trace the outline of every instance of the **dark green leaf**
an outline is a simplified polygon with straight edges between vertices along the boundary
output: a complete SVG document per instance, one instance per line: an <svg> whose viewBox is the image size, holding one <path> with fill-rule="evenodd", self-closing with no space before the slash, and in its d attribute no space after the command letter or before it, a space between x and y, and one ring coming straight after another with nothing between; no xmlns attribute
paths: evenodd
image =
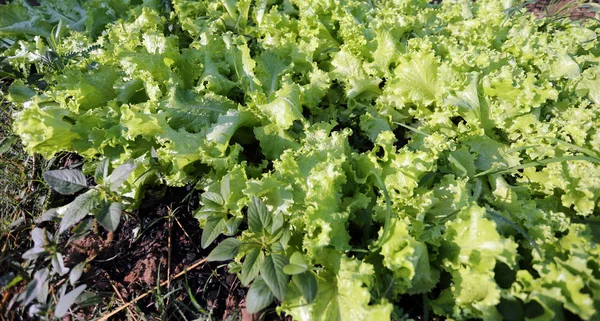
<svg viewBox="0 0 600 321"><path fill-rule="evenodd" d="M56 306L54 313L56 318L61 318L67 313L69 308L74 304L76 300L82 292L86 289L86 285L80 285L80 286L71 291L60 298Z"/></svg>
<svg viewBox="0 0 600 321"><path fill-rule="evenodd" d="M272 216L268 211L265 204L261 200L254 196L253 195L250 205L248 209L248 224L251 231L257 233L262 233L263 229L265 230L269 230L272 224Z"/></svg>
<svg viewBox="0 0 600 321"><path fill-rule="evenodd" d="M103 209L96 213L96 218L101 225L106 229L110 231L115 231L119 224L122 211L122 204L117 202L112 202L109 206L105 206Z"/></svg>
<svg viewBox="0 0 600 321"><path fill-rule="evenodd" d="M0 142L0 155L10 150L13 144L17 141L17 137L15 136L4 137Z"/></svg>
<svg viewBox="0 0 600 321"><path fill-rule="evenodd" d="M283 270L285 274L291 275L295 275L300 274L304 272L308 269L308 266L305 261L302 254L299 252L294 252L290 258L290 263L285 266Z"/></svg>
<svg viewBox="0 0 600 321"><path fill-rule="evenodd" d="M224 205L224 200L221 195L211 192L205 192L201 195L202 201L205 205L205 206L214 207L220 207Z"/></svg>
<svg viewBox="0 0 600 321"><path fill-rule="evenodd" d="M278 232L281 227L283 227L284 223L284 216L282 212L278 212L278 213L274 215L271 230L271 234L274 234Z"/></svg>
<svg viewBox="0 0 600 321"><path fill-rule="evenodd" d="M274 299L273 294L269 288L264 280L259 276L258 276L253 283L248 292L246 299L246 308L248 312L252 314L260 312L263 309L267 307L272 303Z"/></svg>
<svg viewBox="0 0 600 321"><path fill-rule="evenodd" d="M0 34L3 38L9 35L17 35L22 36L26 35L47 37L49 36L53 26L40 15L36 13L35 14L27 7L21 4L2 5L2 19L0 19Z"/></svg>
<svg viewBox="0 0 600 321"><path fill-rule="evenodd" d="M81 294L76 300L76 304L78 304L80 308L92 306L96 306L104 302L104 298L101 296L95 294L88 291Z"/></svg>
<svg viewBox="0 0 600 321"><path fill-rule="evenodd" d="M221 209L214 209L206 207L202 207L195 212L194 217L198 219L207 219L212 216L216 216L224 214Z"/></svg>
<svg viewBox="0 0 600 321"><path fill-rule="evenodd" d="M109 164L110 164L107 158L104 158L102 161L97 164L94 177L96 181L96 183L100 184L106 181L106 180L108 173Z"/></svg>
<svg viewBox="0 0 600 321"><path fill-rule="evenodd" d="M15 81L8 89L9 93L8 97L10 101L21 104L29 100L34 96L35 96L36 92L26 85L21 81Z"/></svg>
<svg viewBox="0 0 600 321"><path fill-rule="evenodd" d="M51 221L57 218L58 216L57 208L53 208L45 212L39 217L34 221L39 224L40 223L48 221Z"/></svg>
<svg viewBox="0 0 600 321"><path fill-rule="evenodd" d="M289 229L285 229L281 237L278 241L278 242L284 250L287 246L289 241L291 238L291 232Z"/></svg>
<svg viewBox="0 0 600 321"><path fill-rule="evenodd" d="M69 238L68 243L70 243L80 239L86 236L92 229L94 225L95 220L90 218L91 219L86 219L82 221L78 224L75 227L71 232L72 232L72 236Z"/></svg>
<svg viewBox="0 0 600 321"><path fill-rule="evenodd" d="M246 256L242 266L241 281L244 286L246 286L254 280L258 276L259 272L264 260L264 254L260 247L255 247L250 250Z"/></svg>
<svg viewBox="0 0 600 321"><path fill-rule="evenodd" d="M242 264L240 264L234 261L232 261L228 263L227 268L229 273L232 274L238 273L241 272L242 268Z"/></svg>
<svg viewBox="0 0 600 321"><path fill-rule="evenodd" d="M219 235L223 233L226 227L226 219L222 216L213 216L208 218L206 222L202 233L201 240L201 244L202 248L207 248Z"/></svg>
<svg viewBox="0 0 600 321"><path fill-rule="evenodd" d="M71 203L69 205L62 219L60 224L59 233L62 233L88 215L93 208L99 203L98 192L95 190L92 190L80 195Z"/></svg>
<svg viewBox="0 0 600 321"><path fill-rule="evenodd" d="M288 261L286 257L278 254L272 254L266 257L261 267L260 272L265 282L269 287L273 293L279 300L284 301L289 279L289 276L283 272L283 268L287 265Z"/></svg>
<svg viewBox="0 0 600 321"><path fill-rule="evenodd" d="M228 238L219 243L210 253L207 258L207 261L224 261L232 259L237 255L241 242L235 238Z"/></svg>
<svg viewBox="0 0 600 321"><path fill-rule="evenodd" d="M117 191L120 186L127 180L130 175L135 169L137 165L130 162L120 165L116 168L114 170L111 174L107 179L106 184L110 186L110 191Z"/></svg>
<svg viewBox="0 0 600 321"><path fill-rule="evenodd" d="M317 294L317 282L316 278L312 272L308 271L303 273L292 276L292 280L298 289L299 289L303 296L309 304L313 302Z"/></svg>
<svg viewBox="0 0 600 321"><path fill-rule="evenodd" d="M82 172L78 170L68 169L62 170L52 170L48 171L43 174L44 179L49 186L60 194L69 195L73 194L87 187L87 184L85 176Z"/></svg>
<svg viewBox="0 0 600 321"><path fill-rule="evenodd" d="M225 235L230 236L231 236L235 235L238 231L239 225L241 224L242 220L242 219L235 217L233 217L226 221L226 228Z"/></svg>

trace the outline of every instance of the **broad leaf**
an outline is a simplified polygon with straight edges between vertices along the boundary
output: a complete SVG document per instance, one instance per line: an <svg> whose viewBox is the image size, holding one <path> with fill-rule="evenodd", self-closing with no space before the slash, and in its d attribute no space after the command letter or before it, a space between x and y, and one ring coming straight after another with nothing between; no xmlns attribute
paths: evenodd
<svg viewBox="0 0 600 321"><path fill-rule="evenodd" d="M269 288L264 280L259 276L258 276L253 283L248 292L246 299L246 308L248 312L252 314L260 312L263 309L269 306L273 302L274 298L273 294Z"/></svg>
<svg viewBox="0 0 600 321"><path fill-rule="evenodd" d="M63 256L62 254L57 252L52 256L51 263L53 267L54 271L55 271L61 276L69 272L70 269L65 267L64 262Z"/></svg>
<svg viewBox="0 0 600 321"><path fill-rule="evenodd" d="M292 276L292 280L295 285L299 289L303 296L309 304L313 302L316 297L318 291L316 278L312 272L306 270L306 272Z"/></svg>
<svg viewBox="0 0 600 321"><path fill-rule="evenodd" d="M84 237L93 229L95 221L95 219L89 218L82 221L75 226L71 232L72 236L69 238L68 243L70 243L80 239Z"/></svg>
<svg viewBox="0 0 600 321"><path fill-rule="evenodd" d="M271 229L271 234L273 234L277 233L280 228L283 227L284 221L284 216L282 212L278 212L274 215L273 220L273 221Z"/></svg>
<svg viewBox="0 0 600 321"><path fill-rule="evenodd" d="M48 292L48 279L49 272L48 268L44 268L35 272L31 281L28 285L25 291L19 297L22 301L23 306L26 306L30 303L36 298L39 302L45 302Z"/></svg>
<svg viewBox="0 0 600 321"><path fill-rule="evenodd" d="M109 205L103 207L100 211L96 213L96 218L101 225L106 229L110 231L115 231L119 224L122 211L122 204L118 202L114 202Z"/></svg>
<svg viewBox="0 0 600 321"><path fill-rule="evenodd" d="M106 181L106 180L108 173L109 164L110 164L107 158L105 158L97 164L94 177L96 181L96 183L100 184Z"/></svg>
<svg viewBox="0 0 600 321"><path fill-rule="evenodd" d="M106 184L110 186L110 191L117 191L120 186L127 180L130 175L135 169L138 165L131 163L126 163L121 165L114 169L114 170L111 174L107 179Z"/></svg>
<svg viewBox="0 0 600 321"><path fill-rule="evenodd" d="M69 283L74 286L75 284L80 278L85 268L86 264L86 262L85 261L80 263L71 269L71 271L69 275Z"/></svg>
<svg viewBox="0 0 600 321"><path fill-rule="evenodd" d="M308 266L304 259L302 254L299 252L294 252L290 258L290 263L285 266L283 270L285 274L291 275L295 275L303 273L308 269Z"/></svg>
<svg viewBox="0 0 600 321"><path fill-rule="evenodd" d="M85 176L80 170L66 169L62 170L54 170L46 171L43 175L44 179L49 186L60 194L69 195L73 194L87 187L87 184Z"/></svg>
<svg viewBox="0 0 600 321"><path fill-rule="evenodd" d="M229 173L225 175L221 181L221 196L223 199L225 204L226 201L229 200L231 194L230 183L230 177L231 175Z"/></svg>
<svg viewBox="0 0 600 321"><path fill-rule="evenodd" d="M67 313L69 308L74 304L76 300L79 296L85 290L87 286L85 285L80 285L78 287L61 297L58 302L54 311L55 317L61 318Z"/></svg>
<svg viewBox="0 0 600 321"><path fill-rule="evenodd" d="M261 200L254 196L253 195L250 205L248 209L248 224L251 231L255 233L262 233L263 229L265 230L269 230L272 224L272 217L267 209L265 204Z"/></svg>
<svg viewBox="0 0 600 321"><path fill-rule="evenodd" d="M13 145L17 140L17 137L15 136L9 136L0 140L0 155L10 150Z"/></svg>
<svg viewBox="0 0 600 321"><path fill-rule="evenodd" d="M223 206L225 202L222 196L216 193L212 192L204 192L201 196L203 202L205 206L214 207L216 207Z"/></svg>
<svg viewBox="0 0 600 321"><path fill-rule="evenodd" d="M283 272L284 266L288 263L286 257L278 254L272 254L266 257L261 267L260 272L264 280L267 284L273 293L279 300L284 301L289 279L289 276Z"/></svg>
<svg viewBox="0 0 600 321"><path fill-rule="evenodd" d="M51 221L55 219L59 216L58 209L59 208L52 208L45 212L39 217L34 221L38 224L47 221Z"/></svg>
<svg viewBox="0 0 600 321"><path fill-rule="evenodd" d="M224 234L228 236L232 236L236 234L242 221L242 219L237 217L231 217L226 223L225 230Z"/></svg>
<svg viewBox="0 0 600 321"><path fill-rule="evenodd" d="M206 207L202 207L199 209L194 213L194 217L198 219L207 219L212 216L218 216L224 214L222 210L220 209L215 209L204 206Z"/></svg>
<svg viewBox="0 0 600 321"><path fill-rule="evenodd" d="M34 243L34 247L44 247L48 242L48 235L45 229L37 228L37 227L32 230L31 236L32 234L31 238Z"/></svg>
<svg viewBox="0 0 600 321"><path fill-rule="evenodd" d="M210 253L206 259L210 262L211 261L224 261L232 259L236 256L239 250L241 243L238 239L234 238L228 238L219 243Z"/></svg>
<svg viewBox="0 0 600 321"><path fill-rule="evenodd" d="M97 190L91 190L87 192L78 196L68 207L62 219L60 224L59 233L62 233L88 215L93 208L99 203L99 195Z"/></svg>
<svg viewBox="0 0 600 321"><path fill-rule="evenodd" d="M253 247L246 255L242 266L241 281L244 286L246 286L255 279L258 275L261 267L264 261L264 253L260 247Z"/></svg>
<svg viewBox="0 0 600 321"><path fill-rule="evenodd" d="M206 222L202 233L201 240L201 244L202 248L207 248L219 235L223 233L226 227L227 222L223 216L213 216L208 218Z"/></svg>

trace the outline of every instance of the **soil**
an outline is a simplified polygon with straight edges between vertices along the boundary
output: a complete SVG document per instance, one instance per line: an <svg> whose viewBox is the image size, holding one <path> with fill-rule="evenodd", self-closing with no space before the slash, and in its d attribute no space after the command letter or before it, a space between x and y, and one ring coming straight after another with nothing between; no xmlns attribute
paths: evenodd
<svg viewBox="0 0 600 321"><path fill-rule="evenodd" d="M595 13L585 9L579 8L578 6L574 6L571 8L566 6L575 1L572 0L539 0L534 4L528 6L528 9L533 12L539 17L544 16L546 12L550 15L560 11L563 8L565 8L564 12L560 13L560 15L569 16L572 20L576 20L584 18L590 18L595 16ZM600 3L600 0L594 0L590 1L585 2L592 3Z"/></svg>
<svg viewBox="0 0 600 321"><path fill-rule="evenodd" d="M70 248L65 258L67 266L72 266L86 259L93 257L81 280L95 292L103 294L109 299L113 294L119 302L113 309L141 295L161 282L167 280L167 275L173 276L207 256L212 248L204 249L200 248L201 229L191 210L198 207L198 192L188 188L169 188L159 203L151 202L125 220L114 234L103 232L91 235L77 241L75 246ZM234 274L229 274L225 265L216 262L203 264L187 273L186 278L182 277L171 281L171 289L162 286L161 292L167 301L165 294L174 289L179 289L167 298L172 301L176 301L194 310L193 304L185 288L185 279L195 299L213 320L257 320L261 317L265 320L288 320L272 312L263 316L251 315L246 312L244 300L246 289L242 287ZM192 319L199 316L197 311L187 311L174 303L162 302L167 307L157 308L156 296L150 295L137 302L137 308L146 315L152 315L159 319L169 319L170 314L182 312L188 318ZM127 319L127 308L114 317L115 320ZM183 206L181 201L187 195L191 195ZM103 313L109 313L112 308Z"/></svg>

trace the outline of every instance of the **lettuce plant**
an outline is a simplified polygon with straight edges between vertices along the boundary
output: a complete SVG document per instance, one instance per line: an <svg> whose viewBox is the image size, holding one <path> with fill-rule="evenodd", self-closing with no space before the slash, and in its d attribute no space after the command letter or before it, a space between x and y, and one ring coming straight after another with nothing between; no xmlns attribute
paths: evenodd
<svg viewBox="0 0 600 321"><path fill-rule="evenodd" d="M600 24L594 19L576 21L525 14L517 1L419 0L255 0L89 1L59 0L34 8L19 0L0 8L0 33L7 38L2 63L28 76L33 65L47 86L17 80L9 89L9 99L22 107L14 126L29 151L49 157L60 151L75 151L88 161L85 170L92 173L101 157L117 168L132 158L137 165L120 189L132 210L140 203L146 186L163 182L171 186L194 184L203 194L197 216L203 228L203 248L227 234L208 257L212 260L234 260L228 265L249 288L248 309L255 312L277 301L278 309L298 320L385 320L401 318L408 296L421 295L425 304L423 313L459 320L565 320L575 316L584 320L596 320L600 314L600 251L597 234L600 190Z"/></svg>

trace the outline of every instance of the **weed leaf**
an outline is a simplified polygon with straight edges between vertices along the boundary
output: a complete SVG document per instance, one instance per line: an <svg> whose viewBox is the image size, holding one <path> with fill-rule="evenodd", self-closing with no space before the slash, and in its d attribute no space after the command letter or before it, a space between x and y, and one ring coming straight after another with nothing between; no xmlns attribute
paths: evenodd
<svg viewBox="0 0 600 321"><path fill-rule="evenodd" d="M301 253L299 252L294 252L290 258L290 263L286 265L283 269L284 273L290 275L295 275L300 274L304 272L308 269L308 266L305 261Z"/></svg>
<svg viewBox="0 0 600 321"><path fill-rule="evenodd" d="M71 269L71 271L69 275L69 283L73 286L74 286L81 276L84 270L86 263L87 262L82 262L80 263Z"/></svg>
<svg viewBox="0 0 600 321"><path fill-rule="evenodd" d="M22 295L22 301L23 306L26 306L34 300L32 299L36 299L40 302L45 302L48 292L48 283L47 279L49 274L49 269L45 268L35 272L32 281L28 285L26 291Z"/></svg>
<svg viewBox="0 0 600 321"><path fill-rule="evenodd" d="M224 205L224 200L222 196L216 193L212 192L204 192L201 196L204 205L212 208L216 207L220 207Z"/></svg>
<svg viewBox="0 0 600 321"><path fill-rule="evenodd" d="M230 186L230 175L228 172L228 174L224 176L221 182L221 195L224 201L227 201L230 197L231 193Z"/></svg>
<svg viewBox="0 0 600 321"><path fill-rule="evenodd" d="M0 140L0 155L10 150L13 144L17 141L17 137L15 136L9 136Z"/></svg>
<svg viewBox="0 0 600 321"><path fill-rule="evenodd" d="M101 225L106 229L114 232L119 225L120 219L122 212L122 204L118 202L114 202L107 206L103 207L100 211L96 213L96 218Z"/></svg>
<svg viewBox="0 0 600 321"><path fill-rule="evenodd" d="M255 247L250 250L246 256L242 266L241 281L244 286L246 286L254 280L258 276L261 266L264 261L264 254L260 247Z"/></svg>
<svg viewBox="0 0 600 321"><path fill-rule="evenodd" d="M279 211L278 213L273 216L273 221L271 229L271 234L274 234L278 232L281 227L283 227L284 221L283 213Z"/></svg>
<svg viewBox="0 0 600 321"><path fill-rule="evenodd" d="M206 222L202 233L201 240L201 244L202 248L206 248L225 230L226 226L226 220L221 216L213 216L208 218Z"/></svg>
<svg viewBox="0 0 600 321"><path fill-rule="evenodd" d="M108 173L109 162L107 158L105 158L100 162L98 163L96 168L94 177L96 181L96 183L101 183L105 182L107 177Z"/></svg>
<svg viewBox="0 0 600 321"><path fill-rule="evenodd" d="M288 262L286 257L278 254L272 254L266 257L261 267L260 272L265 282L269 287L273 293L279 300L283 301L286 293L289 277L283 272L284 266L286 266Z"/></svg>
<svg viewBox="0 0 600 321"><path fill-rule="evenodd" d="M317 287L317 281L315 275L309 271L303 272L305 273L295 275L291 278L293 282L300 291L306 300L309 304L313 302L316 297L318 288Z"/></svg>
<svg viewBox="0 0 600 321"><path fill-rule="evenodd" d="M49 186L60 194L69 195L73 194L87 187L87 184L85 176L82 172L78 170L68 169L62 170L54 170L46 171L43 175L44 179Z"/></svg>
<svg viewBox="0 0 600 321"><path fill-rule="evenodd" d="M228 238L219 243L210 253L207 258L207 261L224 261L232 259L237 255L241 242L235 238Z"/></svg>
<svg viewBox="0 0 600 321"><path fill-rule="evenodd" d="M236 234L242 221L242 219L235 217L233 217L228 220L227 220L224 234L228 236L232 236Z"/></svg>
<svg viewBox="0 0 600 321"><path fill-rule="evenodd" d="M248 312L252 314L256 313L269 306L273 302L274 298L273 294L269 288L264 280L259 276L258 276L250 288L247 295L246 300L246 307Z"/></svg>
<svg viewBox="0 0 600 321"><path fill-rule="evenodd" d="M82 292L86 289L86 285L80 285L80 286L71 291L60 298L54 312L56 318L61 318L67 313L69 308L74 304L76 300Z"/></svg>
<svg viewBox="0 0 600 321"><path fill-rule="evenodd" d="M261 200L254 196L253 195L250 205L248 209L248 223L250 230L256 233L262 233L263 229L267 230L271 228L272 222L272 216L268 211L265 205Z"/></svg>
<svg viewBox="0 0 600 321"><path fill-rule="evenodd" d="M127 163L120 165L115 169L108 178L106 183L110 186L110 191L117 191L120 186L127 180L130 175L135 169L138 165L131 163Z"/></svg>
<svg viewBox="0 0 600 321"><path fill-rule="evenodd" d="M45 212L34 221L38 224L47 221L51 221L58 217L59 213L58 212L58 208L52 208Z"/></svg>
<svg viewBox="0 0 600 321"><path fill-rule="evenodd" d="M64 275L69 272L69 268L66 268L64 264L64 260L62 254L57 252L51 259L51 263L54 269L60 276Z"/></svg>
<svg viewBox="0 0 600 321"><path fill-rule="evenodd" d="M60 224L59 233L62 233L69 228L78 222L90 213L90 212L98 202L98 192L95 190L91 190L87 192L78 196L68 207L62 219Z"/></svg>

